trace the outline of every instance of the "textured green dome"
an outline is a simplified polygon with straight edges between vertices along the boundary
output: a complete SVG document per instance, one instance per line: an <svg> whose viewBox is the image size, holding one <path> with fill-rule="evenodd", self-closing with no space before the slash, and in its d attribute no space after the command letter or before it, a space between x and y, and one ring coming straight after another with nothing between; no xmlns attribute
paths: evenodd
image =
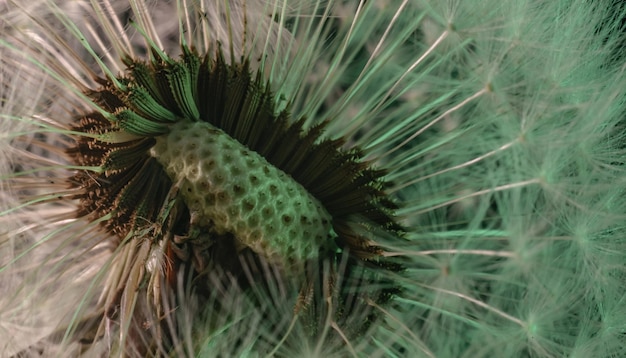
<svg viewBox="0 0 626 358"><path fill-rule="evenodd" d="M332 232L331 217L318 200L313 197L289 175L276 168L256 152L250 150L221 130L206 122L181 121L172 126L169 133L158 138L151 152L164 168L173 183L177 183L191 215L191 226L200 227L220 235L233 234L239 245L251 248L254 252L284 265L288 259L299 261L316 257L321 246L328 242Z"/></svg>

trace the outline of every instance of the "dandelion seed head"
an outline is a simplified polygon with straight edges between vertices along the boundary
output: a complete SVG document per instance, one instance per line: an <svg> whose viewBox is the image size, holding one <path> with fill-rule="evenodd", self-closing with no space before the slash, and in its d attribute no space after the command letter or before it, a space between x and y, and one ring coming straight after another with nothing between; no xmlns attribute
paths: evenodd
<svg viewBox="0 0 626 358"><path fill-rule="evenodd" d="M180 1L168 2L121 1L8 3L2 15L2 111L3 147L1 223L11 225L0 230L0 282L2 288L0 329L11 333L8 341L0 337L0 350L9 354L68 352L86 355L207 355L480 357L485 356L623 356L624 230L623 156L624 68L616 57L623 39L619 18L624 12L586 1L484 1L479 4L456 1ZM284 244L274 235L272 220L262 221L261 197L271 194L272 186L239 185L237 180L245 150L259 154L251 162L257 173L268 167L275 187L300 195L279 194L290 207L311 199L314 217L328 222L315 228L324 239ZM201 151L212 146L194 138L211 132L228 147L216 155ZM206 97L200 84L207 73L226 84ZM207 207L245 191L240 204ZM262 118L258 127L232 125L235 119ZM223 190L206 197L204 187L223 181ZM262 240L243 239L255 224ZM299 264L300 273L285 268L286 256ZM219 170L208 164L214 157L222 163ZM281 212L279 202L272 202L272 212ZM287 219L303 213L289 209ZM264 184L268 176L253 175Z"/></svg>
<svg viewBox="0 0 626 358"><path fill-rule="evenodd" d="M402 229L392 217L396 204L385 197L385 171L371 168L358 147L344 148L345 139L324 137L325 122L306 123L306 118L292 120L282 97L289 86L279 70L286 63L267 47L280 51L281 37L291 39L289 31L270 16L269 29L263 28L263 15L248 16L245 3L218 4L209 14L194 8L193 17L181 10L184 4L178 2L180 50L171 51L157 31L146 4L132 1L127 11L135 16L126 32L115 17L102 16L117 11L107 2L93 6L101 28L77 24L51 2L53 22L39 22L41 32L28 32L23 40L44 46L43 56L35 46L24 53L29 62L43 70L61 88L65 88L59 112L47 110L54 130L37 145L41 162L54 158L48 176L67 178L59 193L32 194L35 202L76 206L73 217L70 210L44 219L51 224L61 217L69 221L58 232L71 229L85 235L80 245L74 235L62 241L54 230L48 238L71 247L69 255L59 250L59 258L64 264L72 256L84 258L96 247L111 250L100 271L85 270L86 295L78 297L80 309L59 324L60 331L51 335L63 343L103 341L107 351L141 355L151 351L167 351L178 338L179 324L165 306L174 306L179 298L166 292L189 279L195 282L191 300L214 300L215 287L234 280L246 287L257 281L270 286L272 281L294 281L281 293L300 291L294 310L301 313L311 336L326 334L330 318L355 324L341 334L348 337L369 326L375 315L360 308L362 296L386 302L396 289L386 281L367 289L363 282L379 280L375 271L399 268L384 258L374 232L386 232L387 238L400 236ZM223 28L207 28L206 15L220 17ZM72 34L66 42L55 32L56 20ZM259 274L277 263L277 276ZM263 36L247 35L249 25L255 25ZM89 318L78 318L92 304L95 308ZM349 312L363 312L360 319L351 319ZM136 46L136 36L145 40L145 47ZM44 145L58 133L62 140ZM84 289L83 283L67 281ZM265 301L257 291L255 300ZM254 54L262 47L263 57ZM228 315L230 310L214 309Z"/></svg>

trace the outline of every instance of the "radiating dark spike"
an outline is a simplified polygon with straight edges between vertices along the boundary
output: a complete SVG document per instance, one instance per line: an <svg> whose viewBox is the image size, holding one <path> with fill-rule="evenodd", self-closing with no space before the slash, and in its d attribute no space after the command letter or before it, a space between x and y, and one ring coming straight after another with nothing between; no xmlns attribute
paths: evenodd
<svg viewBox="0 0 626 358"><path fill-rule="evenodd" d="M127 91L124 95L124 102L135 112L144 117L149 118L158 122L174 122L180 119L174 114L174 113L160 104L156 98L152 96L146 88L138 86L129 86Z"/></svg>
<svg viewBox="0 0 626 358"><path fill-rule="evenodd" d="M197 80L192 80L190 71L191 70L181 63L177 62L168 66L165 71L165 76L169 84L169 88L171 96L174 100L179 110L185 118L195 121L200 119L200 113L197 107L194 91Z"/></svg>
<svg viewBox="0 0 626 358"><path fill-rule="evenodd" d="M137 85L137 87L141 87L145 89L151 97L161 104L166 103L162 96L158 85L154 76L154 70L149 67L146 63L140 62L132 61L129 67L130 73L133 80ZM170 110L172 108L167 108Z"/></svg>
<svg viewBox="0 0 626 358"><path fill-rule="evenodd" d="M128 142L127 147L119 147L115 150L111 151L104 159L102 166L106 172L113 172L122 170L127 168L133 164L144 159L148 150L157 142L152 138L146 138L138 141Z"/></svg>

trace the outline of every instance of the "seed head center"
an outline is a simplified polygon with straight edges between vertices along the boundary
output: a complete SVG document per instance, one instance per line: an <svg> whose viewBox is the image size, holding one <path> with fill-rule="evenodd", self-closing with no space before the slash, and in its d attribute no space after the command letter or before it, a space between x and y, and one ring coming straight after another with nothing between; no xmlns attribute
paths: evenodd
<svg viewBox="0 0 626 358"><path fill-rule="evenodd" d="M284 262L291 260L302 260L317 257L320 247L328 244L332 237L331 216L317 199L285 172L273 166L263 157L240 143L221 130L209 123L184 120L173 125L168 134L158 137L156 144L151 150L151 154L162 166L173 182L179 185L181 194L189 210L192 220L191 225L203 228L219 235L230 233L244 246L267 258Z"/></svg>

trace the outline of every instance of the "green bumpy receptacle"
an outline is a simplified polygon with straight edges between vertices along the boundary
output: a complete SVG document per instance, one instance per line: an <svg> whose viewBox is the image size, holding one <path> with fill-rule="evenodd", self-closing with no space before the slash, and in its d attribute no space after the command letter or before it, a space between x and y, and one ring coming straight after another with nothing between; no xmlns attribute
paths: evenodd
<svg viewBox="0 0 626 358"><path fill-rule="evenodd" d="M278 263L284 263L288 260L301 260L317 257L320 248L330 241L332 234L331 217L320 202L290 176L272 165L263 157L247 148L221 130L208 123L183 120L171 126L168 134L158 137L156 145L151 149L151 153L163 167L174 183L178 183L180 192L191 214L192 225L207 229L219 235L230 233L241 243L260 255Z"/></svg>

